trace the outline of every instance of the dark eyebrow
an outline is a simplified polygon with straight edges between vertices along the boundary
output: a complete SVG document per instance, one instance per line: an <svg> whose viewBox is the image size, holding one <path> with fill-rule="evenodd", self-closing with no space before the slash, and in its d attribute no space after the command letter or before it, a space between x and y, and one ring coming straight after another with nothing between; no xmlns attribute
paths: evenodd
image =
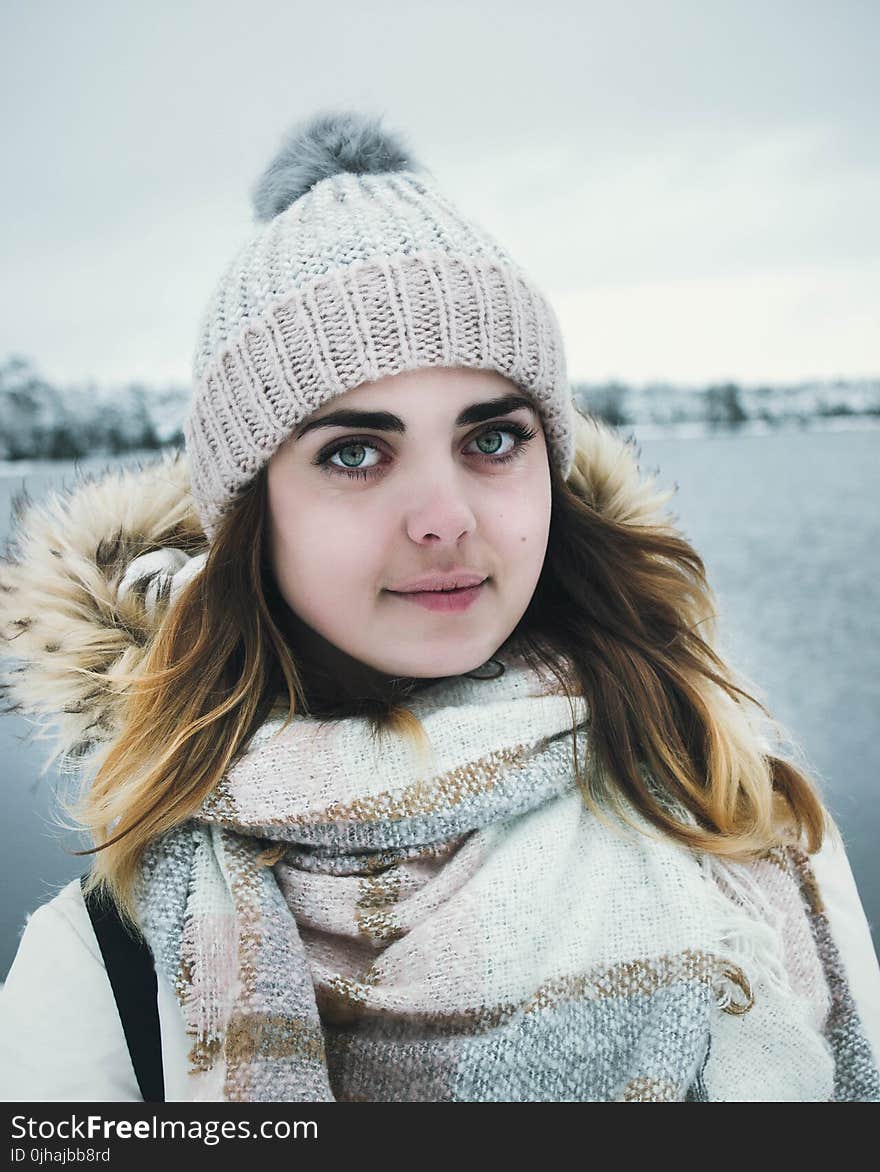
<svg viewBox="0 0 880 1172"><path fill-rule="evenodd" d="M384 411L371 412L348 409L341 409L307 422L293 433L296 441L313 429L331 427L344 427L363 428L380 431L390 431L405 434L406 426L398 416ZM524 408L537 415L536 409L532 401L522 394L512 393L501 397L476 403L464 409L454 421L458 427L480 422Z"/></svg>

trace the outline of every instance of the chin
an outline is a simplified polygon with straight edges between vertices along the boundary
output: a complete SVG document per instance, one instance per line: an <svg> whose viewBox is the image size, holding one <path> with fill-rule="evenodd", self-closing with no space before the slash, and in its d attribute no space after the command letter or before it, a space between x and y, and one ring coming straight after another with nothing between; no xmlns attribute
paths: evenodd
<svg viewBox="0 0 880 1172"><path fill-rule="evenodd" d="M462 674L472 671L486 663L501 642L494 642L489 649L483 648L456 648L449 645L433 654L424 652L410 656L402 656L383 663L377 662L372 665L387 675L403 678L420 679L440 678Z"/></svg>

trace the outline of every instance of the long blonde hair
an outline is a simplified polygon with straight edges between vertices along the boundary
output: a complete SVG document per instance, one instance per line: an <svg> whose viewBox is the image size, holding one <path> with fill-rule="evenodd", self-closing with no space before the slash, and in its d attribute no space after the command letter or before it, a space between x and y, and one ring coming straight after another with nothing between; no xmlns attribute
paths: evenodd
<svg viewBox="0 0 880 1172"><path fill-rule="evenodd" d="M550 669L566 694L585 696L591 717L587 760L572 763L585 800L594 810L631 804L661 833L692 849L742 860L787 842L802 841L811 853L820 847L826 828L825 810L816 784L796 764L775 754L766 733L783 731L713 648L716 610L701 558L672 524L657 524L652 484L638 481L635 462L621 459L622 447L598 421L578 413L576 463L566 482L551 466L552 516L545 562L533 598L511 637L533 661ZM290 613L275 587L266 549L267 498L264 468L241 492L216 534L203 568L163 616L145 658L126 678L120 731L102 751L98 771L72 811L95 843L90 886L104 886L131 919L137 866L149 841L192 816L285 691L288 717L309 708L310 677L291 637ZM420 725L406 707L407 687L393 695L367 695L340 678L328 717L364 714L377 730L420 736Z"/></svg>

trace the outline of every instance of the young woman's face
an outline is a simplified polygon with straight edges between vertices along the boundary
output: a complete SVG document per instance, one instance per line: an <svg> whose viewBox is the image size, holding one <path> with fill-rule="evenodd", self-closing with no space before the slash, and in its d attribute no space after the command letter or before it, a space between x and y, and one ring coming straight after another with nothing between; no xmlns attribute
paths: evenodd
<svg viewBox="0 0 880 1172"><path fill-rule="evenodd" d="M515 628L533 595L545 557L552 508L548 456L540 417L522 390L497 372L462 368L422 368L364 384L323 404L296 429L267 465L271 561L281 594L298 617L331 644L364 664L392 676L423 678L461 674L486 662ZM467 593L403 593L419 578L456 571L484 582Z"/></svg>

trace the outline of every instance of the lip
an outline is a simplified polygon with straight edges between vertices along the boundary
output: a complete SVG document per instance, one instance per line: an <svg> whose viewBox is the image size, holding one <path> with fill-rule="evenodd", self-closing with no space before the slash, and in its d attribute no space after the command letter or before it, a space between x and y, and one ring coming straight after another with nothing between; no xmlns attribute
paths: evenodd
<svg viewBox="0 0 880 1172"><path fill-rule="evenodd" d="M483 592L487 579L473 585L453 589L397 592L389 591L395 596L406 602L414 603L422 608L437 612L458 613L466 610L477 601Z"/></svg>
<svg viewBox="0 0 880 1172"><path fill-rule="evenodd" d="M458 567L444 572L436 572L406 581L396 588L392 589L392 593L407 593L446 590L476 586L480 584L487 579L488 575L462 567Z"/></svg>

